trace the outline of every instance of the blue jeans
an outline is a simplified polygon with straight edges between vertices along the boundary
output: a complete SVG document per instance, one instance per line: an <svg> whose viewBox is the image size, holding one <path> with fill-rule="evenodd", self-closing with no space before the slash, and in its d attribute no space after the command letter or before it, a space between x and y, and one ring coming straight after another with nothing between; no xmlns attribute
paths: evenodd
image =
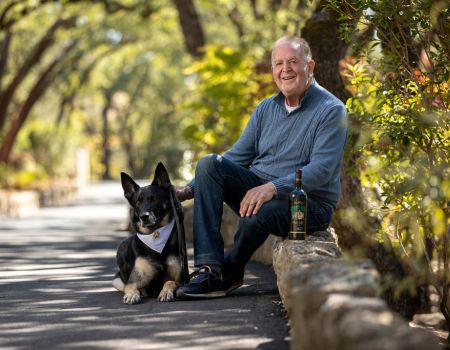
<svg viewBox="0 0 450 350"><path fill-rule="evenodd" d="M193 226L194 240L194 254L195 266L210 265L219 265L234 274L242 274L247 263L253 254L264 242L270 234L286 237L290 228L289 211L289 199L274 199L263 204L258 213L249 217L240 218L238 229L234 238L234 245L231 251L224 255L224 242L220 230L224 202L228 204L233 211L239 215L240 204L247 191L266 182L249 170L234 163L217 154L210 154L200 159L197 165L195 173L194 202L194 222ZM307 231L311 232L326 229L330 224L333 210L332 206L308 198Z"/></svg>

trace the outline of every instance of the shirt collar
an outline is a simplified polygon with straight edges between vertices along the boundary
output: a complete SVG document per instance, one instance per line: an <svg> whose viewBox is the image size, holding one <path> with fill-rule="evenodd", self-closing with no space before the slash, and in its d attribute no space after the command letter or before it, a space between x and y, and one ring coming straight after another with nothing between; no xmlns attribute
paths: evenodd
<svg viewBox="0 0 450 350"><path fill-rule="evenodd" d="M314 92L314 91L318 89L319 85L316 81L314 77L313 80L310 86L309 86L300 102L299 109L307 104L310 97ZM286 98L285 97L281 91L279 91L277 95L275 97L275 101L284 108L285 108L285 102Z"/></svg>

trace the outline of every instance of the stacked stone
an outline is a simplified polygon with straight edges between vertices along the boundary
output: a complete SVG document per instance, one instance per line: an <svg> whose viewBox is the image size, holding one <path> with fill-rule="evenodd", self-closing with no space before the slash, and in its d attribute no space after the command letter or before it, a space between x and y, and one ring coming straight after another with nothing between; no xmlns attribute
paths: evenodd
<svg viewBox="0 0 450 350"><path fill-rule="evenodd" d="M292 241L286 240L275 243L273 251L273 266L276 273L278 286L283 303L288 313L291 330L291 350L374 350L385 349L400 350L439 349L439 340L430 333L420 329L414 329L409 326L406 320L390 311L385 303L380 297L380 283L378 274L372 263L368 260L351 261L342 257L334 238L326 231L308 237L306 241Z"/></svg>

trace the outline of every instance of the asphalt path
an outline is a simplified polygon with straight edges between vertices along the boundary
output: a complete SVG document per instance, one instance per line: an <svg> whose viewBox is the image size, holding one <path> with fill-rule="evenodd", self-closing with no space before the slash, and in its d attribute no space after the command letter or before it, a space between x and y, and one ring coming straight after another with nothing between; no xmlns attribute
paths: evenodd
<svg viewBox="0 0 450 350"><path fill-rule="evenodd" d="M127 209L119 182L104 182L89 186L72 204L62 207L42 209L32 217L17 219L0 217L0 350L51 349L270 349L282 350L289 348L288 328L286 316L281 307L274 274L270 268L258 263L250 263L246 271L244 285L227 297L213 300L160 302L155 299L145 299L139 305L126 305L122 303L122 295L110 286L116 269L115 252L119 244L128 234L124 229L127 215ZM192 248L188 247L190 262L192 266Z"/></svg>

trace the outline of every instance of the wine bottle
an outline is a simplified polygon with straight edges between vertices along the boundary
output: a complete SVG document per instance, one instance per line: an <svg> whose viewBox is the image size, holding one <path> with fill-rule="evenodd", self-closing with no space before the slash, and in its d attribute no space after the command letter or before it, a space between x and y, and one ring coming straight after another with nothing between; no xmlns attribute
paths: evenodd
<svg viewBox="0 0 450 350"><path fill-rule="evenodd" d="M290 194L290 198L289 202L290 206L290 229L288 237L292 240L302 240L306 239L307 211L307 196L305 192L302 188L302 170L297 168L295 179L295 186L294 190Z"/></svg>

